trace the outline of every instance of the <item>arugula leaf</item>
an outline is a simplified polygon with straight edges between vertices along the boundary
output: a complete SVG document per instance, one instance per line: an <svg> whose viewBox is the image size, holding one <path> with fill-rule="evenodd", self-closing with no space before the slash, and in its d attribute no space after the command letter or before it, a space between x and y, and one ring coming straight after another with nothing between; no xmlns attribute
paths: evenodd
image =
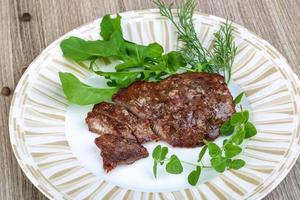
<svg viewBox="0 0 300 200"><path fill-rule="evenodd" d="M200 162L205 154L208 147L206 144L205 146L203 146L198 156L198 162Z"/></svg>
<svg viewBox="0 0 300 200"><path fill-rule="evenodd" d="M74 60L75 61L80 61L89 60L95 57L108 57L117 56L119 53L119 49L122 44L120 43L115 42L98 40L94 41L87 41L77 37L68 37L70 38L64 40L60 43L60 47L62 51L64 56ZM115 41L117 40L112 40Z"/></svg>
<svg viewBox="0 0 300 200"><path fill-rule="evenodd" d="M118 32L122 32L121 23L121 17L118 13L116 17L117 18L111 18L111 16L109 15L105 15L102 19L101 23L100 24L100 34L104 40L109 40L112 34L117 31Z"/></svg>
<svg viewBox="0 0 300 200"><path fill-rule="evenodd" d="M236 169L236 170L241 168L245 166L245 164L246 164L244 160L240 159L236 159L232 161L230 165L230 168L235 169Z"/></svg>
<svg viewBox="0 0 300 200"><path fill-rule="evenodd" d="M224 147L225 155L227 158L231 158L236 156L236 155L240 154L242 150L239 146L229 143L227 143Z"/></svg>
<svg viewBox="0 0 300 200"><path fill-rule="evenodd" d="M188 176L188 180L189 184L193 185L194 186L196 185L199 179L201 172L201 167L199 166L197 166L196 169L191 172Z"/></svg>
<svg viewBox="0 0 300 200"><path fill-rule="evenodd" d="M222 154L222 150L221 149L217 144L210 142L208 144L209 155L212 157L216 157L221 155Z"/></svg>
<svg viewBox="0 0 300 200"><path fill-rule="evenodd" d="M125 48L128 56L129 56L136 59L138 63L143 63L146 58L156 58L161 56L163 52L163 50L162 46L157 43L152 43L147 46L142 45L133 43L127 41L125 44Z"/></svg>
<svg viewBox="0 0 300 200"><path fill-rule="evenodd" d="M235 105L239 104L241 101L244 95L244 92L243 92L239 94L234 100Z"/></svg>
<svg viewBox="0 0 300 200"><path fill-rule="evenodd" d="M186 63L181 53L177 51L172 51L168 53L164 55L163 54L163 58L166 62L167 60L167 66L170 67L172 66L173 67L176 69L178 69L180 67L186 66Z"/></svg>
<svg viewBox="0 0 300 200"><path fill-rule="evenodd" d="M157 58L162 56L163 51L164 51L162 46L160 44L156 43L153 43L149 44L149 45L145 47L144 51L141 52L141 56L143 59L148 58Z"/></svg>
<svg viewBox="0 0 300 200"><path fill-rule="evenodd" d="M221 156L216 156L218 157L213 157L210 161L212 166L216 171L221 173L225 171L226 167L226 161L227 159Z"/></svg>
<svg viewBox="0 0 300 200"><path fill-rule="evenodd" d="M69 102L81 105L95 104L103 101L111 99L112 95L118 91L118 88L113 87L107 88L97 88L87 85L83 83L71 73L67 73L59 72L59 77L62 84L63 91L67 98Z"/></svg>
<svg viewBox="0 0 300 200"><path fill-rule="evenodd" d="M122 63L115 66L115 70L118 71L120 71L131 68L140 67L142 66L138 61L134 59L129 59L131 60L128 60Z"/></svg>
<svg viewBox="0 0 300 200"><path fill-rule="evenodd" d="M105 78L110 80L110 82L106 83L110 86L116 86L120 88L124 88L126 87L137 80L141 78L141 72L132 71L126 72L109 72L97 71L96 74L106 77Z"/></svg>
<svg viewBox="0 0 300 200"><path fill-rule="evenodd" d="M234 126L231 125L230 121L226 121L225 124L224 122L220 128L220 131L222 135L227 136L231 135L234 131L235 127L234 129Z"/></svg>
<svg viewBox="0 0 300 200"><path fill-rule="evenodd" d="M156 65L152 65L152 66L148 68L153 71L157 74L165 75L166 74L172 74L176 72L180 67L182 67L186 66L186 63L180 52L173 51L163 55L159 60L158 58L158 62Z"/></svg>
<svg viewBox="0 0 300 200"><path fill-rule="evenodd" d="M256 127L250 122L247 122L245 125L245 138L249 138L255 136L257 133Z"/></svg>
<svg viewBox="0 0 300 200"><path fill-rule="evenodd" d="M176 155L172 155L170 158L170 160L167 164L166 167L166 171L171 174L178 174L182 173L183 169L181 162Z"/></svg>

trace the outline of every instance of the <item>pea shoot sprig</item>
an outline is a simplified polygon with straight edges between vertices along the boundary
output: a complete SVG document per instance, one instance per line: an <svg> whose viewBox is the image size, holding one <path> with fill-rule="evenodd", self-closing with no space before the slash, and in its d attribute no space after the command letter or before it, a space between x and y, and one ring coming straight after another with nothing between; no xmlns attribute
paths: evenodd
<svg viewBox="0 0 300 200"><path fill-rule="evenodd" d="M180 174L184 171L183 165L189 165L195 167L189 174L187 178L189 184L194 186L198 183L201 173L203 169L212 169L222 174L226 169L231 169L236 170L242 168L247 163L242 159L236 158L242 151L241 145L245 139L252 137L256 135L257 131L255 127L249 120L249 111L243 109L241 105L239 105L243 97L244 93L242 93L236 97L234 101L236 105L240 107L241 111L234 113L228 121L227 121L221 126L220 131L223 136L230 136L229 138L224 140L221 147L213 142L204 140L204 145L198 155L197 161L193 163L185 161L180 158L174 154L168 157L168 147L163 147L160 145L156 146L152 153L153 163L153 173L155 178L157 178L157 174L158 166L161 165L161 166L165 165L165 169L167 173L172 174ZM202 160L207 153L210 158L210 165L205 165Z"/></svg>

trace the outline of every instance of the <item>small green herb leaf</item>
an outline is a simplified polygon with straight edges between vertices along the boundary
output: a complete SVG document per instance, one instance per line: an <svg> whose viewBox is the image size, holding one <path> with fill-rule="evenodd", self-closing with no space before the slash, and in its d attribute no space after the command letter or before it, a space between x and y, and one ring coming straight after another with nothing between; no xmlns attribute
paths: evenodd
<svg viewBox="0 0 300 200"><path fill-rule="evenodd" d="M234 131L234 126L231 125L230 121L226 121L220 128L220 133L221 131L222 135L227 136L231 135Z"/></svg>
<svg viewBox="0 0 300 200"><path fill-rule="evenodd" d="M97 88L87 85L83 83L76 77L72 74L71 73L67 73L59 72L59 77L62 84L63 91L69 102L81 105L85 105L94 104L107 100L111 99L112 95L118 91L118 88L113 87L107 88Z"/></svg>
<svg viewBox="0 0 300 200"><path fill-rule="evenodd" d="M152 158L156 160L160 160L162 150L161 145L157 145L152 152Z"/></svg>
<svg viewBox="0 0 300 200"><path fill-rule="evenodd" d="M197 166L195 171L194 169L188 176L188 180L189 184L193 185L194 186L196 185L199 179L201 172L201 167L199 166Z"/></svg>
<svg viewBox="0 0 300 200"><path fill-rule="evenodd" d="M239 154L239 152L240 154L242 150L239 146L231 144L232 143L227 143L224 147L225 152L225 156L229 158L231 158Z"/></svg>
<svg viewBox="0 0 300 200"><path fill-rule="evenodd" d="M104 40L109 40L113 32L117 31L122 32L121 25L121 16L119 15L116 16L116 18L111 18L111 16L109 15L105 15L102 19L100 26L100 34Z"/></svg>
<svg viewBox="0 0 300 200"><path fill-rule="evenodd" d="M239 128L234 135L233 134L230 140L232 141L232 143L239 145L242 143L245 137L245 131L241 128Z"/></svg>
<svg viewBox="0 0 300 200"><path fill-rule="evenodd" d="M232 160L229 158L227 158L226 161L226 167L230 167L231 165Z"/></svg>
<svg viewBox="0 0 300 200"><path fill-rule="evenodd" d="M241 168L245 166L245 164L246 164L244 160L240 159L236 159L232 161L230 167L230 168L235 169L236 169L236 170Z"/></svg>
<svg viewBox="0 0 300 200"><path fill-rule="evenodd" d="M178 174L182 173L183 169L182 165L180 161L176 155L172 155L170 158L170 160L166 165L166 171L171 174Z"/></svg>
<svg viewBox="0 0 300 200"><path fill-rule="evenodd" d="M244 92L243 92L239 94L234 100L235 105L239 104L241 101L244 95Z"/></svg>
<svg viewBox="0 0 300 200"><path fill-rule="evenodd" d="M226 167L226 161L227 159L223 157L219 156L217 157L215 157L210 160L211 162L212 167L216 170L216 171L221 173L225 171Z"/></svg>
<svg viewBox="0 0 300 200"><path fill-rule="evenodd" d="M209 155L212 157L216 157L222 154L222 150L221 149L217 144L210 142L208 143Z"/></svg>
<svg viewBox="0 0 300 200"><path fill-rule="evenodd" d="M206 144L205 146L203 146L198 156L198 162L200 162L205 154L208 147Z"/></svg>
<svg viewBox="0 0 300 200"><path fill-rule="evenodd" d="M167 154L168 154L168 147L163 147L161 150L160 160L161 160L160 164L163 165L164 161L161 161L165 159Z"/></svg>
<svg viewBox="0 0 300 200"><path fill-rule="evenodd" d="M249 138L252 137L257 134L257 131L255 127L251 122L247 122L245 125L245 138Z"/></svg>
<svg viewBox="0 0 300 200"><path fill-rule="evenodd" d="M244 123L248 122L249 118L249 112L250 111L246 110L242 112Z"/></svg>
<svg viewBox="0 0 300 200"><path fill-rule="evenodd" d="M237 112L235 113L231 116L230 123L232 126L237 126L243 123L244 123L245 119L243 114L241 112Z"/></svg>

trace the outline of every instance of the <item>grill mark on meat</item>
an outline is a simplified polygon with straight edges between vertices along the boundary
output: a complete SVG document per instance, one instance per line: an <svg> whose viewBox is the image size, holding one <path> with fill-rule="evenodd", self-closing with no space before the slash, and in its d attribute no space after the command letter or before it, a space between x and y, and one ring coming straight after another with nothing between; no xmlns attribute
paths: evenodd
<svg viewBox="0 0 300 200"><path fill-rule="evenodd" d="M139 145L138 149L142 147L140 144L150 141L162 139L173 146L182 147L193 147L203 145L203 139L212 140L216 139L219 135L219 129L220 125L230 118L235 111L235 106L232 97L222 76L217 74L201 73L184 73L182 74L172 75L158 83L139 81L135 82L128 87L121 90L113 96L113 103L109 103L103 102L94 106L92 112L88 113L86 120L91 131L102 134L97 141L97 146L102 150L110 152L115 147L112 140L116 139L116 146L119 146L119 154L113 154L115 160L109 160L109 154L102 154L105 169L109 171L114 168L118 164L129 164L140 158L133 155L129 156L124 159L128 145ZM103 139L108 140L110 145L99 145ZM146 154L142 156L149 156L146 149ZM105 136L110 134L115 136ZM117 159L120 155L120 160Z"/></svg>

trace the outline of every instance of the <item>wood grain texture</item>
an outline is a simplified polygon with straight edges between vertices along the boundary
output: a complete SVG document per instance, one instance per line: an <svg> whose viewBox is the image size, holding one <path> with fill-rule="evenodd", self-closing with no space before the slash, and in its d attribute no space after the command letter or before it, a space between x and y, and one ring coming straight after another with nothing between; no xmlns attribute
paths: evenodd
<svg viewBox="0 0 300 200"><path fill-rule="evenodd" d="M145 9L154 7L152 0L36 0L0 0L0 85L0 89L4 86L8 86L13 90L22 74L22 69L30 64L33 59L48 45L57 38L67 32L94 19L98 18L107 13L114 13L129 10ZM300 11L300 0L200 0L198 9L202 12L215 15L229 19L246 27L274 45L287 59L289 63L298 76L300 75ZM23 199L29 200L38 199L46 199L30 182L21 171L15 159L10 145L8 129L8 116L11 97L0 96L0 134L1 138L0 153L0 199L6 200ZM287 200L294 199L300 199L300 159L289 174L277 188L264 199L268 200L279 199ZM25 11L32 15L31 21L27 22L20 21L20 17ZM178 5L183 0L176 0L174 5Z"/></svg>

